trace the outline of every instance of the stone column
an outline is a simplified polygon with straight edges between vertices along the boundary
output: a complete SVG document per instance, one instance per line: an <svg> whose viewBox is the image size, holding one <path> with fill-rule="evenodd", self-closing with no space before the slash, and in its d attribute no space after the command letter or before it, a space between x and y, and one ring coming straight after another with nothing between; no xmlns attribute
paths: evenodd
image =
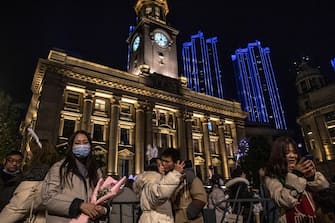
<svg viewBox="0 0 335 223"><path fill-rule="evenodd" d="M107 174L109 175L113 175L118 173L118 141L117 137L118 133L118 127L120 112L120 103L121 97L117 96L114 96L111 100L111 113L109 131L109 138L108 157Z"/></svg>
<svg viewBox="0 0 335 223"><path fill-rule="evenodd" d="M144 149L145 148L144 143L145 126L144 125L145 122L144 117L144 110L145 106L142 101L137 103L136 108L136 124L135 129L136 127L135 144L135 174L138 174L144 171Z"/></svg>
<svg viewBox="0 0 335 223"><path fill-rule="evenodd" d="M83 109L83 115L81 123L81 129L86 131L91 132L90 120L92 113L93 108L94 92L89 90L86 90L85 95Z"/></svg>
<svg viewBox="0 0 335 223"><path fill-rule="evenodd" d="M210 148L209 143L210 141L208 127L209 118L208 117L204 117L202 121L203 140L205 159L205 167L207 171L208 169L208 168L211 164L212 166L211 159ZM208 176L208 173L207 174Z"/></svg>
<svg viewBox="0 0 335 223"><path fill-rule="evenodd" d="M313 155L319 158L321 162L322 161L327 161L327 156L329 160L332 154L330 151L332 151L329 147L330 144L327 130L325 127L325 121L324 116L316 116L318 117L313 117L312 123L311 121L312 135L316 138L315 143L319 142L318 145L315 150Z"/></svg>
<svg viewBox="0 0 335 223"><path fill-rule="evenodd" d="M232 143L233 149L234 157L238 151L238 137L236 129L236 121L234 121L234 122L230 124L231 133L233 140L233 145Z"/></svg>
<svg viewBox="0 0 335 223"><path fill-rule="evenodd" d="M153 136L152 119L153 109L154 105L149 103L148 103L146 107L145 128L145 138L146 136L145 146L149 145L149 144L153 146Z"/></svg>
<svg viewBox="0 0 335 223"><path fill-rule="evenodd" d="M224 129L224 120L221 120L218 127L219 137L219 145L221 160L222 161L223 175L224 179L229 179L230 174L229 171L227 155L226 145Z"/></svg>
<svg viewBox="0 0 335 223"><path fill-rule="evenodd" d="M177 146L180 152L180 156L181 160L185 160L187 158L186 137L185 130L184 115L183 111L178 111L177 113L176 111L177 123Z"/></svg>
<svg viewBox="0 0 335 223"><path fill-rule="evenodd" d="M192 160L193 164L194 162L194 154L193 145L192 128L192 113L186 113L185 120L186 139L187 159Z"/></svg>

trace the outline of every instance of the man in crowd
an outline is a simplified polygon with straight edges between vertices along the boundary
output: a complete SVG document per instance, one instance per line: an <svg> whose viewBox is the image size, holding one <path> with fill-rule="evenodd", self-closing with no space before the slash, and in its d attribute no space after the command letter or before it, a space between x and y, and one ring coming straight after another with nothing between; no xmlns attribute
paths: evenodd
<svg viewBox="0 0 335 223"><path fill-rule="evenodd" d="M11 198L13 193L18 185L21 181L22 172L21 170L23 158L23 154L19 151L17 151L13 150L6 154L5 158L3 162L3 166L0 170L0 211L2 210L4 206L8 203Z"/></svg>
<svg viewBox="0 0 335 223"><path fill-rule="evenodd" d="M207 194L205 190L202 181L195 175L191 160L187 160L185 163L184 174L184 178L172 197L171 199L172 201L173 209L175 213L175 223L183 223L187 222L196 223L203 223L202 211L203 207L207 204ZM164 167L165 173L173 170L175 165L180 158L178 150L172 148L168 148L162 152L161 157L162 163Z"/></svg>

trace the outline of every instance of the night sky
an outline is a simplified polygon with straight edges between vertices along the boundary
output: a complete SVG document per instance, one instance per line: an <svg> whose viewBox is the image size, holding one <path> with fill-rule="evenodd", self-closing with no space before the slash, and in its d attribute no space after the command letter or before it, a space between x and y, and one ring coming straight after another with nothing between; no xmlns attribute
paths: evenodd
<svg viewBox="0 0 335 223"><path fill-rule="evenodd" d="M179 30L178 41L178 60L181 60L181 46L183 42L190 40L190 36L201 30L206 37L218 36L219 42L220 58L224 80L224 91L227 99L236 99L235 84L230 56L238 48L246 48L248 43L259 40L263 47L269 47L271 51L271 57L288 122L289 128L295 128L295 119L297 115L297 108L295 96L295 76L289 72L290 63L295 58L302 55L309 55L321 69L322 73L329 77L335 76L330 65L330 59L335 57L335 13L329 3L318 1L293 1L289 4L279 1L275 2L271 1L238 1L208 0L204 1L196 0L168 0L170 11L167 18L169 24ZM63 49L71 55L122 70L126 70L128 26L135 24L134 0L71 1L60 0L58 1L31 1L32 3L25 1L14 1L8 2L9 6L1 6L0 12L1 28L0 43L1 69L0 90L6 90L16 101L28 104L31 96L30 87L38 58L46 58L50 49L55 48ZM179 67L180 74L183 68Z"/></svg>

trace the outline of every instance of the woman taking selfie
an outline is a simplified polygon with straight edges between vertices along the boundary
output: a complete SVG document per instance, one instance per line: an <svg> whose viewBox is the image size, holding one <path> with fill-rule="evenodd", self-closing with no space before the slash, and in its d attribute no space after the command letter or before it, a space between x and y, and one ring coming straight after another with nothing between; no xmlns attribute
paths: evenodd
<svg viewBox="0 0 335 223"><path fill-rule="evenodd" d="M277 138L273 143L270 157L265 172L265 184L272 198L279 209L279 223L290 223L307 222L312 223L316 222L315 209L314 201L312 197L314 192L329 187L329 183L321 172L316 171L316 168L313 160L302 157L299 156L295 141L291 137L281 137Z"/></svg>

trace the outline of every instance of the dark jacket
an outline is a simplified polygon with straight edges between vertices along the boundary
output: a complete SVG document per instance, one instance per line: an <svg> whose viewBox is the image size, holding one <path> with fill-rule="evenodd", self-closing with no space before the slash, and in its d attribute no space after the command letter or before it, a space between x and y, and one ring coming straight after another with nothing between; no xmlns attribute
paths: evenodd
<svg viewBox="0 0 335 223"><path fill-rule="evenodd" d="M16 188L20 183L22 180L22 173L19 173L15 175L11 175L3 171L3 167L1 167L0 172L0 211L8 204Z"/></svg>
<svg viewBox="0 0 335 223"><path fill-rule="evenodd" d="M240 187L237 199L249 199L253 198L253 194L249 189L249 182L246 178L240 177L235 177L227 182L225 186L228 188L229 192L229 199L235 199L235 197L239 187ZM249 202L241 202L241 207L245 208L244 209L242 214L244 218L246 222L250 214L250 219L252 219L252 214L253 213L248 213L252 211L251 208L251 203ZM233 213L238 213L238 203L236 203L234 208ZM233 203L231 205L233 208Z"/></svg>

